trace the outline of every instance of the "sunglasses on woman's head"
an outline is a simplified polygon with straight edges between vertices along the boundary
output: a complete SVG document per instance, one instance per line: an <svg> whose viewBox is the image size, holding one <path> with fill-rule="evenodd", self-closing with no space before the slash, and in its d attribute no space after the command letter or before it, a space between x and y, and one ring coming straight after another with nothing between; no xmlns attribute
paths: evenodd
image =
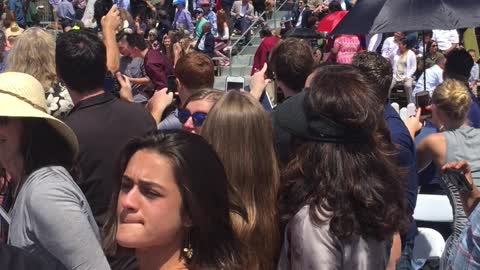
<svg viewBox="0 0 480 270"><path fill-rule="evenodd" d="M178 114L179 121L183 124L185 124L191 116L192 118L192 120L195 127L200 127L206 119L207 117L207 113L201 112L196 112L192 114L187 110L183 109L179 109Z"/></svg>

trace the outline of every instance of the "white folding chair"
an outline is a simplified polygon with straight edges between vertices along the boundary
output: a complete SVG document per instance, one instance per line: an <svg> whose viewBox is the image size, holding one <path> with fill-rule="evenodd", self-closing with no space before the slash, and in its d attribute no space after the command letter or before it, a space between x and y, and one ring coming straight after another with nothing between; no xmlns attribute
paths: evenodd
<svg viewBox="0 0 480 270"><path fill-rule="evenodd" d="M440 195L418 194L416 205L413 216L415 220L421 221L440 222L453 222L453 212L452 207L448 198L446 195Z"/></svg>
<svg viewBox="0 0 480 270"><path fill-rule="evenodd" d="M413 251L413 260L421 259L426 260L430 258L439 258L442 256L445 245L445 241L441 234L437 231L433 229L429 228L418 228L418 233L415 239L415 245Z"/></svg>

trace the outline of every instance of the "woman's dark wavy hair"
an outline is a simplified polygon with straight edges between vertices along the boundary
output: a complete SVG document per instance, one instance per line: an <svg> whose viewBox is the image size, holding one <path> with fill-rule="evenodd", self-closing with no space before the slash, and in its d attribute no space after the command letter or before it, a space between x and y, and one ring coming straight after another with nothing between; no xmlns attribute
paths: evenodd
<svg viewBox="0 0 480 270"><path fill-rule="evenodd" d="M186 263L187 268L192 270L203 269L240 269L243 261L238 252L241 245L233 230L230 218L230 211L237 211L244 216L246 212L239 207L235 206L229 200L227 189L228 181L223 165L211 146L200 136L180 131L169 131L163 132L155 131L129 142L122 152L116 176L115 189L111 204L108 220L105 226L105 239L104 246L108 255L126 250L117 246L115 238L117 226L116 208L121 182L121 178L132 156L140 150L147 150L152 151L169 159L172 165L176 181L182 197L182 214L188 217L192 223L188 233L190 239L184 239L184 246L190 244L194 254L191 259L186 258L182 252L182 257Z"/></svg>
<svg viewBox="0 0 480 270"><path fill-rule="evenodd" d="M283 227L305 204L310 206L310 217L316 225L330 222L330 231L340 239L347 239L355 236L359 236L383 240L388 239L397 231L403 231L407 228L409 220L407 214L402 179L402 169L396 166L394 160L395 149L390 140L382 114L384 103L377 98L374 88L356 67L348 65L325 65L317 68L314 72L312 83L307 93L304 108L307 114L320 113L341 124L364 133L368 136L363 143L323 143L312 141L304 141L298 146L294 159L290 161L282 177L282 187L279 197L279 205ZM321 212L325 218L319 216L317 211Z"/></svg>

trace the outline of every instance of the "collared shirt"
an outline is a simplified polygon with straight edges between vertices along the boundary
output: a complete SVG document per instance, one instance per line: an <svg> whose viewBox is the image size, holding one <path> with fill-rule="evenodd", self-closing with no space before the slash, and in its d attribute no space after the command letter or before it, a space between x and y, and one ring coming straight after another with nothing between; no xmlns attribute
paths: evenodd
<svg viewBox="0 0 480 270"><path fill-rule="evenodd" d="M105 219L105 215L110 207L110 201L115 183L113 177L121 151L128 141L135 137L141 136L150 131L155 130L155 122L152 116L142 105L129 103L119 99L109 93L104 93L78 102L64 121L74 131L78 139L80 147L79 157L80 177L77 182L88 200L95 218L101 229Z"/></svg>
<svg viewBox="0 0 480 270"><path fill-rule="evenodd" d="M57 14L59 18L74 20L76 15L72 3L67 0L62 0L57 6Z"/></svg>
<svg viewBox="0 0 480 270"><path fill-rule="evenodd" d="M436 40L439 49L443 51L450 49L453 43L459 44L459 36L457 31L455 30L433 30L432 40Z"/></svg>
<svg viewBox="0 0 480 270"><path fill-rule="evenodd" d="M425 90L429 92L430 96L432 96L432 94L436 87L443 82L443 69L438 66L437 64L426 70L426 73L424 72L417 81L415 88L413 91L412 95L415 97L416 94ZM426 75L426 87L424 87L424 78Z"/></svg>
<svg viewBox="0 0 480 270"><path fill-rule="evenodd" d="M194 32L194 27L192 22L191 15L189 11L183 8L184 9L179 9L175 14L174 20L172 24L172 27L177 30L181 28L188 30L192 35Z"/></svg>
<svg viewBox="0 0 480 270"><path fill-rule="evenodd" d="M151 80L154 85L156 90L159 90L167 87L167 79L169 75L173 75L173 68L172 64L165 55L161 52L153 49L149 49L144 59L144 63L145 71L147 75Z"/></svg>
<svg viewBox="0 0 480 270"><path fill-rule="evenodd" d="M216 12L210 11L209 12L205 17L207 19L211 26L211 30L212 34L216 37L218 36L217 21L217 17L215 13Z"/></svg>
<svg viewBox="0 0 480 270"><path fill-rule="evenodd" d="M456 248L454 248L452 253L448 259L447 269L480 269L480 204L478 204L472 213L469 218L469 222L461 234Z"/></svg>
<svg viewBox="0 0 480 270"><path fill-rule="evenodd" d="M383 57L389 59L387 60L391 60L391 57L396 54L397 54L398 48L398 44L394 41L394 37L393 36L388 38L384 41L381 51Z"/></svg>

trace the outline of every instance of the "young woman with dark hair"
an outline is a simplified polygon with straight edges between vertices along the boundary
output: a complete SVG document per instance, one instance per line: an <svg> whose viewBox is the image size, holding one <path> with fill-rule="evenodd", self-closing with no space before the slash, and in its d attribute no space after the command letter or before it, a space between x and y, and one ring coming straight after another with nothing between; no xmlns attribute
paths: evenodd
<svg viewBox="0 0 480 270"><path fill-rule="evenodd" d="M403 231L409 223L403 191L403 184L398 176L402 174L401 169L394 164L394 149L388 138L381 112L382 104L376 97L374 89L357 68L346 65L329 65L317 68L311 76L310 88L286 101L276 116L275 123L281 128L288 130L293 136L296 146L294 158L288 164L282 178L282 186L279 197L280 212L282 223L285 227L285 238L278 269L385 269L389 258L388 247L395 232Z"/></svg>
<svg viewBox="0 0 480 270"><path fill-rule="evenodd" d="M242 269L242 259L239 255L240 243L234 233L229 216L230 211L236 211L243 215L238 203L230 201L227 191L228 181L222 164L213 150L202 137L190 133L173 131L164 133L155 132L133 140L126 146L121 156L118 174L118 184L119 192L114 191L114 198L109 221L107 225L106 246L109 252L117 252L117 244L123 248L134 249L139 263L139 270L152 269L215 269L219 270Z"/></svg>

